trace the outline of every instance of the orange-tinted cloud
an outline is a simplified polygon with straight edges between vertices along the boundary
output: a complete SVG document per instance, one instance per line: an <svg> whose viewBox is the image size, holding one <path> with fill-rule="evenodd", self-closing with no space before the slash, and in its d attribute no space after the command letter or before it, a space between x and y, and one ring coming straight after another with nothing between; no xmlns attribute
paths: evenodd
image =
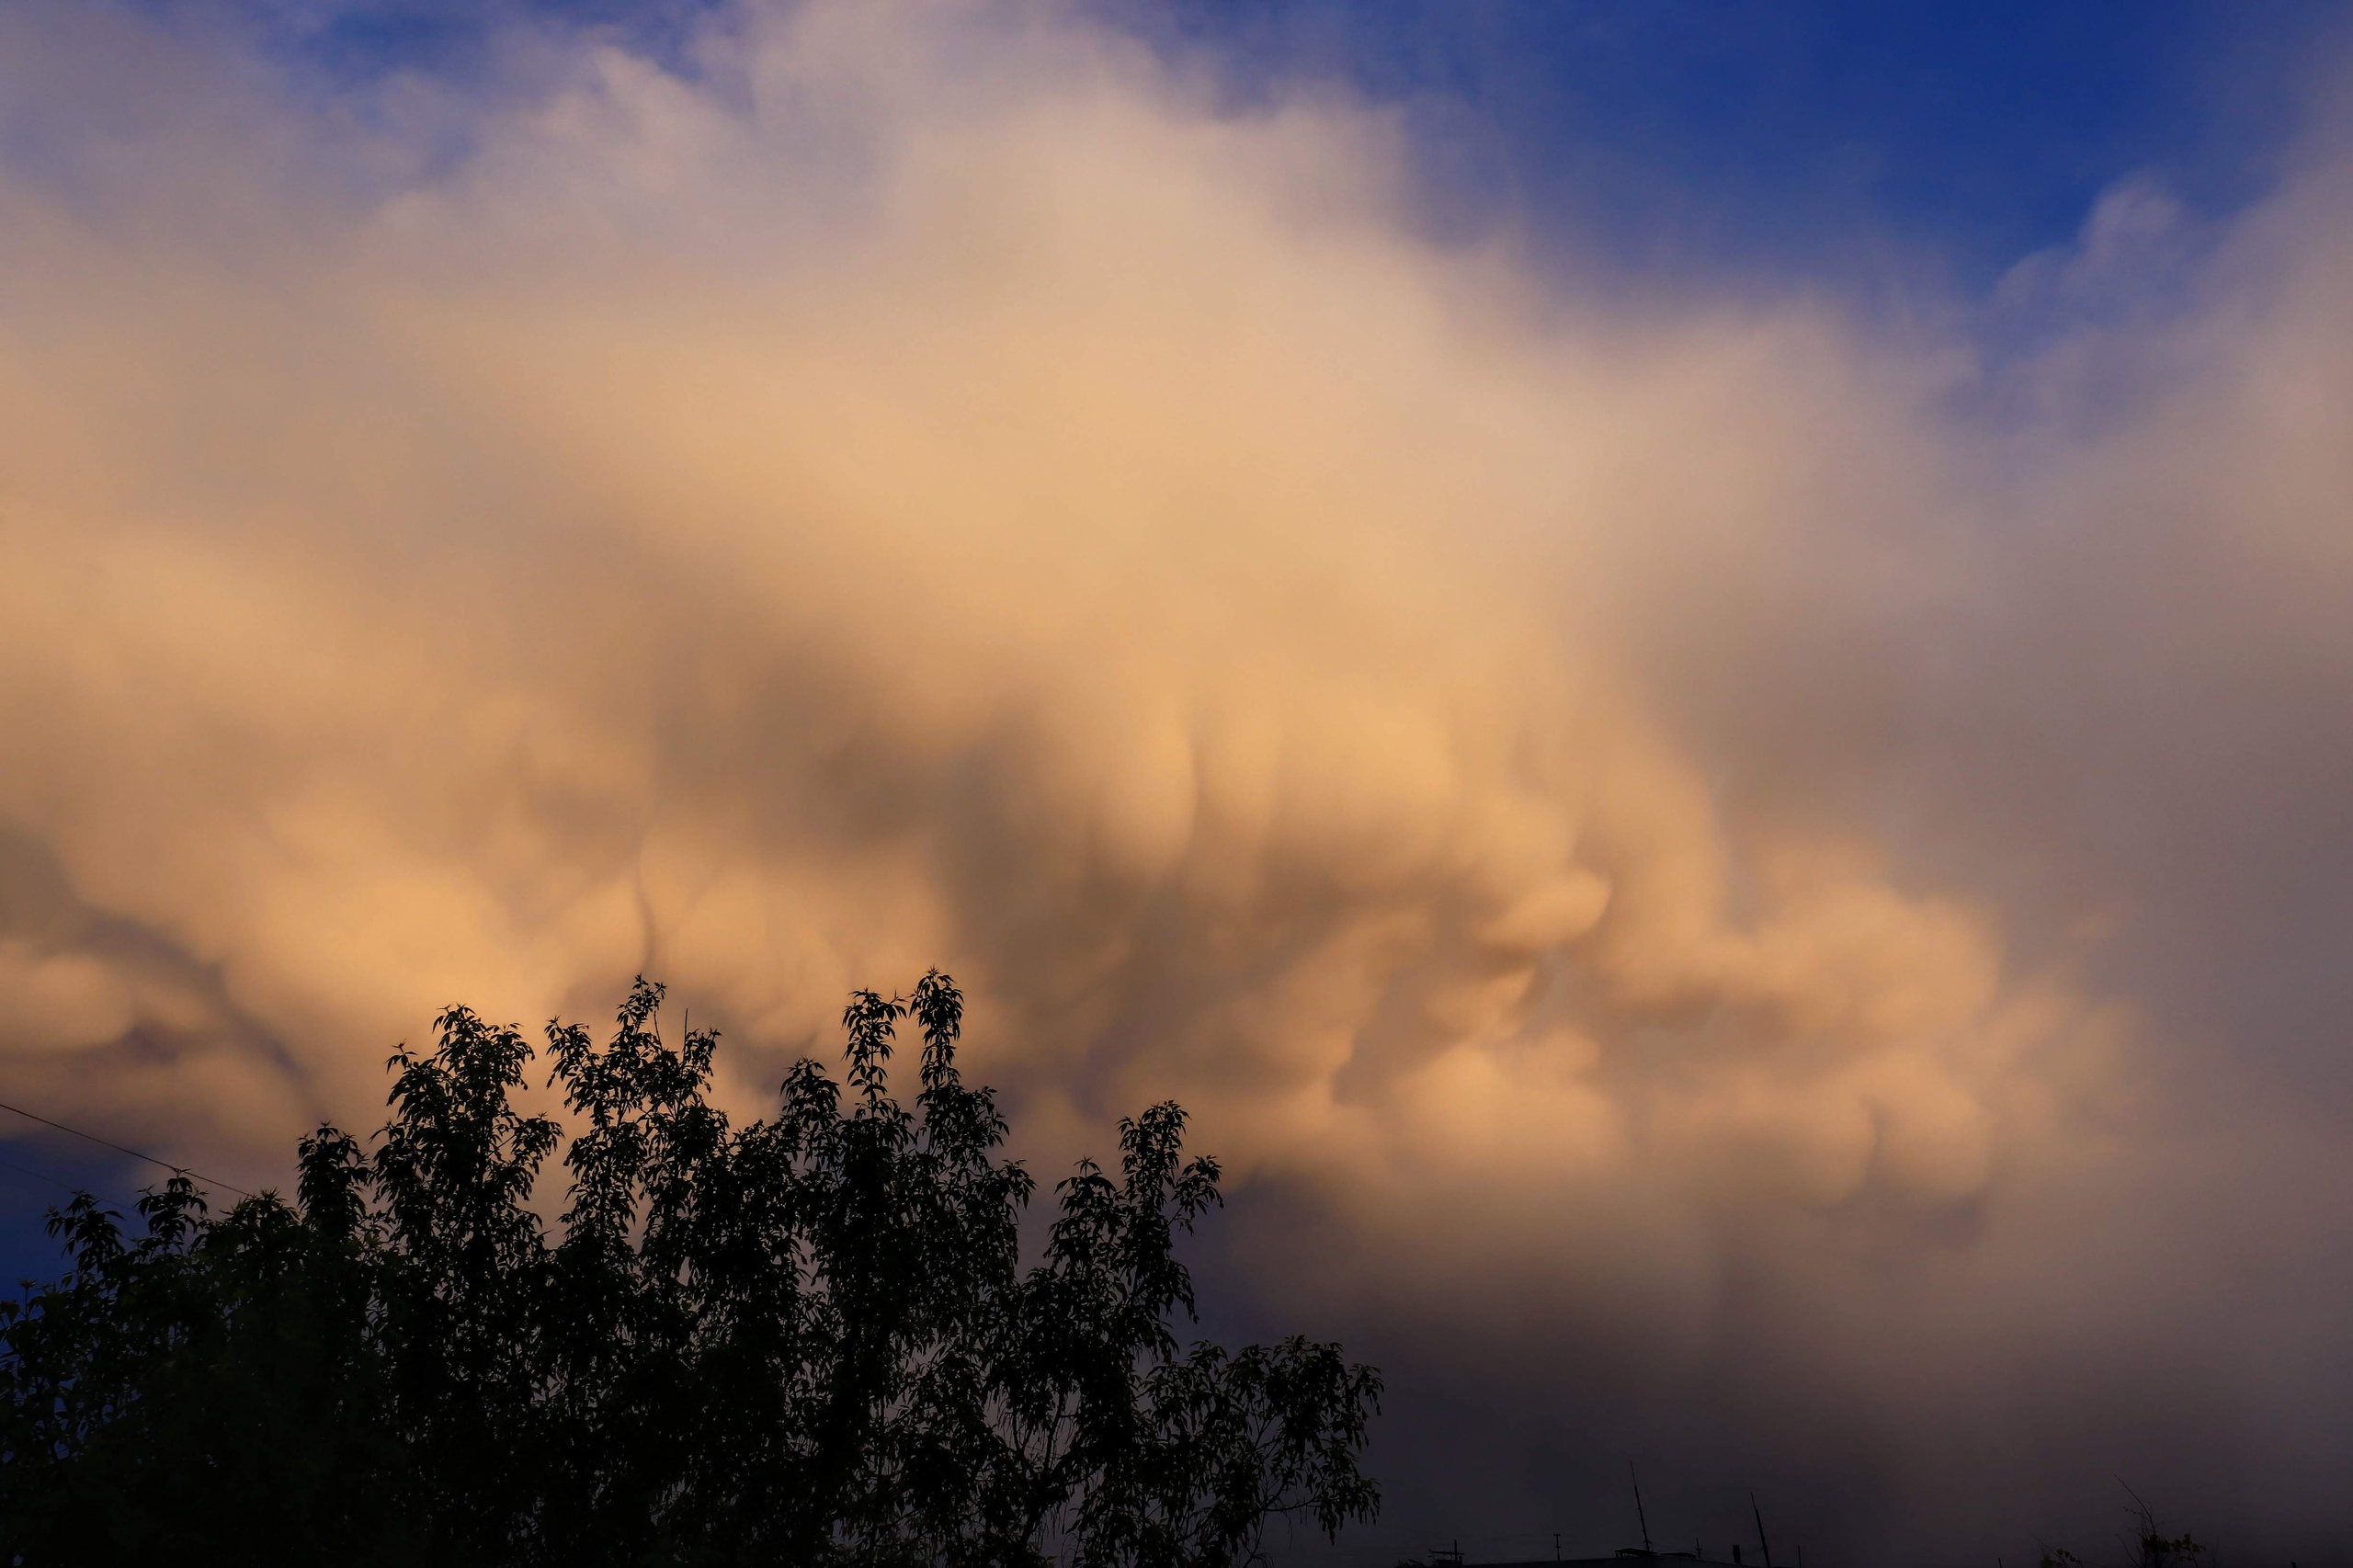
<svg viewBox="0 0 2353 1568"><path fill-rule="evenodd" d="M518 1018L600 1011L641 966L729 1031L738 1104L756 1108L790 1054L823 1045L845 989L951 968L976 999L972 1054L1056 1160L1143 1100L1176 1095L1239 1176L1307 1192L1351 1236L1502 1277L1585 1267L1598 1298L1707 1313L1709 1267L1741 1257L1866 1301L1887 1252L1937 1258L1956 1298L2011 1313L2143 1114L2130 965L2087 983L2068 930L2148 891L2070 842L2066 810L2004 797L2004 772L2057 788L2074 741L2037 724L2042 697L2131 710L2144 665L2210 676L2247 647L2279 668L2342 672L2346 222L2325 169L2246 222L2164 316L2067 336L2009 383L2029 415L1996 433L1952 410L1973 372L1951 344L1889 339L1816 302L1607 301L1539 273L1507 239L1438 247L1404 215L1394 128L1371 109L1319 98L1236 116L1105 33L1038 14L823 5L728 12L685 75L589 38L517 42L523 87L479 97L395 81L352 115L319 108L207 40L59 13L14 22L16 49L108 102L156 85L135 124L52 105L63 153L0 174L0 823L6 830L0 1059L29 1098L263 1173L313 1116L368 1121L385 1051L451 999ZM2098 288L2165 212L2105 207L2080 255L2037 264L2014 290ZM2093 718L2084 747L2140 757L2147 736Z"/></svg>

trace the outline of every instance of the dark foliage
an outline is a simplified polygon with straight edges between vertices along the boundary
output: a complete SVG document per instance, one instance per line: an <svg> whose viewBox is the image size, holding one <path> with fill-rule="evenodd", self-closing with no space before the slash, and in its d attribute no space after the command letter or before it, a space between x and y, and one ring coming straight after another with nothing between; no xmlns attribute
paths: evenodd
<svg viewBox="0 0 2353 1568"><path fill-rule="evenodd" d="M2127 1512L2131 1523L2124 1540L2126 1568L2200 1568L2201 1562L2213 1562L2212 1549L2186 1530L2178 1536L2170 1535L2149 1504L2138 1493L2120 1481L2131 1505ZM2084 1559L2065 1548L2044 1548L2040 1559L2040 1568L2090 1568Z"/></svg>
<svg viewBox="0 0 2353 1568"><path fill-rule="evenodd" d="M1040 1260L1022 1267L1018 1221L1034 1183L1000 1152L1006 1129L988 1089L965 1086L954 1064L962 998L936 972L903 999L858 993L846 1012L846 1084L804 1060L788 1075L776 1118L736 1128L707 1098L715 1035L659 1033L660 988L640 980L602 1047L580 1026L549 1026L550 1057L578 1132L515 1108L532 1047L460 1007L441 1016L434 1051L393 1055L391 1116L371 1153L330 1127L301 1142L296 1203L265 1194L216 1219L182 1177L139 1201L139 1239L86 1196L51 1217L72 1262L62 1280L0 1307L0 1527L13 1564L210 1562L530 1564L1062 1564L1198 1568L1251 1561L1270 1519L1294 1515L1332 1535L1378 1505L1357 1463L1380 1382L1333 1346L1297 1338L1234 1352L1178 1343L1170 1324L1194 1301L1175 1243L1218 1199L1215 1162L1182 1156L1183 1111L1165 1103L1121 1125L1118 1172L1086 1162L1064 1182ZM918 1094L903 1106L886 1082L899 1022L910 1016L922 1035ZM543 1167L561 1158L570 1202L552 1235L528 1204Z"/></svg>

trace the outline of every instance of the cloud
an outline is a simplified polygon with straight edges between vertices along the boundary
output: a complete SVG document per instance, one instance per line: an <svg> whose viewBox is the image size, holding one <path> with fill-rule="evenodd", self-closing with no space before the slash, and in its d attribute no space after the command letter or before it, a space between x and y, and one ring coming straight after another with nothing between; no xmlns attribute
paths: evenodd
<svg viewBox="0 0 2353 1568"><path fill-rule="evenodd" d="M1888 1420L1958 1397L1970 1412L1889 1471L1897 1500L1943 1455L1997 1448L1981 1373L2018 1397L2019 1368L2123 1312L2173 1353L2214 1300L2163 1274L2191 1220L2148 1216L2147 1130L2199 1122L2176 1091L2235 993L2160 978L2200 947L2225 953L2279 881L2258 858L2344 825L2326 702L2342 689L2343 207L2326 163L2223 238L2160 311L2066 317L2182 220L2145 185L2102 203L2077 254L2029 264L2060 323L1997 389L2006 427L1958 411L1986 390L1953 344L1890 336L1819 301L1608 298L1546 278L1506 233L1438 245L1415 231L1393 120L1313 93L1237 114L1115 36L1040 10L751 6L721 13L666 66L590 33L517 33L492 87L400 77L325 104L200 28L48 9L15 19L9 91L43 129L0 165L0 815L7 828L0 1059L41 1103L268 1172L311 1116L369 1122L384 1051L452 999L516 1018L599 1012L640 967L729 1033L733 1099L754 1111L792 1054L823 1048L844 990L949 967L976 1000L972 1051L1046 1161L1100 1144L1108 1117L1173 1094L1268 1214L1315 1217L1314 1270L1243 1249L1262 1294L1557 1347L1572 1329L1688 1368L1753 1342L1821 1407ZM1495 1305L1533 1290L1569 1303L1534 1326ZM2199 1148L2240 1147L2227 1096Z"/></svg>

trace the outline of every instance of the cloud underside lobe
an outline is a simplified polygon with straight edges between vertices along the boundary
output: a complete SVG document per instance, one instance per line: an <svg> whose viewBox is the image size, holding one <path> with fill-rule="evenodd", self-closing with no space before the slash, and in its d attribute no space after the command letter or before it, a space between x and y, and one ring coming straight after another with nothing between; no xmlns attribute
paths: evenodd
<svg viewBox="0 0 2353 1568"><path fill-rule="evenodd" d="M2067 1332L2045 1271L2120 1189L2167 1091L2230 1055L2228 984L2181 982L2183 955L2247 941L2270 857L2341 855L2342 744L2313 716L2343 692L2347 344L2340 174L2323 157L2230 232L2184 238L2179 210L2135 187L2102 206L2079 248L2021 267L2004 307L2057 313L2034 357L1994 373L1948 342L1867 328L1821 301L1627 298L1549 273L1502 233L1439 246L1418 234L1389 119L1314 94L1244 116L1116 37L1038 16L820 6L728 11L666 66L588 36L517 35L496 92L395 77L331 108L201 36L65 13L15 20L6 91L59 133L0 165L0 988L6 1070L28 1098L267 1165L313 1117L368 1123L386 1049L454 999L505 1018L601 1012L641 968L726 1030L733 1101L755 1111L793 1054L824 1048L844 991L949 968L974 997L972 1053L1042 1158L1099 1143L1105 1117L1173 1095L1241 1180L1290 1192L1333 1226L1332 1279L1381 1255L1583 1292L1578 1312L1704 1341L1736 1274L1892 1347L1887 1269L1929 1270L1948 1303L1910 1321L1943 1343ZM2128 1241L2087 1269L2154 1267ZM1791 1357L1844 1355L1791 1327Z"/></svg>

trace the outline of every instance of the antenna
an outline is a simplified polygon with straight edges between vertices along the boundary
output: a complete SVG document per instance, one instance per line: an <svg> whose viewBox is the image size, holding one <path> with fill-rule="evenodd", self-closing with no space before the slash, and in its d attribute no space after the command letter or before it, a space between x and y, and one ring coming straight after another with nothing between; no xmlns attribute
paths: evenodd
<svg viewBox="0 0 2353 1568"><path fill-rule="evenodd" d="M1768 1541L1766 1536L1761 1516L1761 1510L1752 1491L1752 1509L1758 1533L1760 1545L1765 1560L1765 1568L1772 1568L1772 1562Z"/></svg>
<svg viewBox="0 0 2353 1568"><path fill-rule="evenodd" d="M1646 1517L1640 1495L1638 1476L1633 1464L1630 1459L1629 1466L1641 1530L1643 1551L1645 1556L1654 1555L1652 1541L1648 1532Z"/></svg>

